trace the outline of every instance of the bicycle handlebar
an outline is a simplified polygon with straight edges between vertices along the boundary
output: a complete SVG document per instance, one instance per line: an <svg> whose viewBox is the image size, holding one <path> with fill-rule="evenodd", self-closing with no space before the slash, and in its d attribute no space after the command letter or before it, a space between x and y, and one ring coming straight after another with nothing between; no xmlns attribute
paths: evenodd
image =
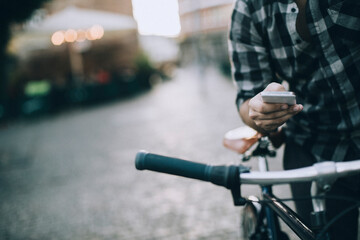
<svg viewBox="0 0 360 240"><path fill-rule="evenodd" d="M278 171L262 172L258 172L244 173L240 175L240 180L242 184L270 185L279 184L285 184L295 182L306 182L325 179L326 178L336 178L340 177L347 176L360 172L360 160L352 160L354 161L343 162L339 162L327 161L316 163L313 166L300 168L299 169Z"/></svg>
<svg viewBox="0 0 360 240"><path fill-rule="evenodd" d="M226 188L231 189L237 182L235 183L237 177L239 173L237 166L213 166L205 164L184 160L182 159L152 154L145 151L141 151L137 153L135 161L135 165L138 170L150 170L190 178L211 182L214 184L226 187Z"/></svg>
<svg viewBox="0 0 360 240"><path fill-rule="evenodd" d="M327 184L322 180L334 179L338 177L345 176L360 172L360 160L356 160L347 162L332 162L330 161L317 163L312 166L293 170L265 172L249 172L249 168L241 165L237 166L232 165L224 166L226 165L215 166L189 161L182 159L152 154L145 151L141 151L136 154L135 165L138 170L150 170L210 182L216 185L225 187L231 191L235 205L243 205L245 202L241 196L240 189L241 184L271 185L278 184L285 184L294 182L319 181Z"/></svg>
<svg viewBox="0 0 360 240"><path fill-rule="evenodd" d="M175 158L152 154L145 151L141 151L136 154L135 165L138 170L146 170L144 169L165 173L196 179L210 182L216 185L225 187L231 191L233 202L235 206L240 206L245 204L246 200L241 197L239 173L249 171L248 167L231 165L227 166L223 165L218 166L214 166Z"/></svg>
<svg viewBox="0 0 360 240"><path fill-rule="evenodd" d="M149 153L145 151L140 151L136 156L135 165L138 170L150 170L165 173L196 179L205 181L209 181L208 165L192 162L176 158L168 157Z"/></svg>

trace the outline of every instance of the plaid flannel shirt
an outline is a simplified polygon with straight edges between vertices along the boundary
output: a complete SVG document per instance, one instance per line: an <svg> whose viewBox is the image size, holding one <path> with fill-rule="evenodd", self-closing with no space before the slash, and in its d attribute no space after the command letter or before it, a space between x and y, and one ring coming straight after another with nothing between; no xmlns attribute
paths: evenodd
<svg viewBox="0 0 360 240"><path fill-rule="evenodd" d="M280 82L285 79L289 84L289 89L297 94L297 102L304 105L304 110L287 121L285 131L286 135L305 148L312 152L318 160L326 160L343 161L349 146L353 147L360 154L360 0L308 0L306 7L306 19L311 38L311 42L304 41L296 30L296 20L299 9L293 0L237 0L233 11L230 32L229 48L232 67L233 78L237 86L237 105L261 92L271 82Z"/></svg>

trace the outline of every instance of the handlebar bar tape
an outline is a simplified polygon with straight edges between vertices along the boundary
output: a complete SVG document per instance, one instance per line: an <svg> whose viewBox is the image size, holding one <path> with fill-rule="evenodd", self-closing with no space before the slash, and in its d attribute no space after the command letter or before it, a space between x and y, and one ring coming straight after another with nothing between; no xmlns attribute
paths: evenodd
<svg viewBox="0 0 360 240"><path fill-rule="evenodd" d="M247 170L241 169L237 166L232 165L228 166L213 166L181 159L170 157L153 154L149 153L145 151L141 151L136 154L135 165L136 169L141 170L148 170L170 174L205 181L210 182L216 185L222 186L230 189L233 195L234 205L241 205L245 204L241 201L240 192L240 182L239 175L240 171L245 172Z"/></svg>

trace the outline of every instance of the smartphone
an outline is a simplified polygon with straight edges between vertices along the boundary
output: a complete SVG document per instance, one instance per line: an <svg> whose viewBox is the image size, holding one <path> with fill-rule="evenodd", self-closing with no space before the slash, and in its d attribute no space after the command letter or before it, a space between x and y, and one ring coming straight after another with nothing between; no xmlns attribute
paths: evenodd
<svg viewBox="0 0 360 240"><path fill-rule="evenodd" d="M263 102L270 103L283 103L287 104L292 105L296 104L296 96L293 92L287 91L264 91L260 93L263 100Z"/></svg>

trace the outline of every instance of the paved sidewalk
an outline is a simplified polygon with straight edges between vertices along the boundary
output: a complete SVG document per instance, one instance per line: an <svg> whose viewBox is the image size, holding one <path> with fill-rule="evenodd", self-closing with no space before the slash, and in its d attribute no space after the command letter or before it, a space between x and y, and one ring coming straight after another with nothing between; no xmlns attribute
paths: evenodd
<svg viewBox="0 0 360 240"><path fill-rule="evenodd" d="M137 151L143 149L153 152L208 163L230 164L237 161L237 156L222 147L222 137L225 132L241 125L234 105L235 89L231 81L214 71L204 73L194 69L179 69L174 79L159 85L149 92L127 99L99 106L65 112L36 121L18 121L0 130L0 239L45 239L64 240L87 239L115 240L160 240L239 239L240 209L233 206L230 191L207 183L146 171L135 171L134 158ZM243 191L247 193L258 193L258 187L245 187ZM280 161L275 158L271 164L276 169L280 169ZM288 189L284 187L280 194L288 197Z"/></svg>

